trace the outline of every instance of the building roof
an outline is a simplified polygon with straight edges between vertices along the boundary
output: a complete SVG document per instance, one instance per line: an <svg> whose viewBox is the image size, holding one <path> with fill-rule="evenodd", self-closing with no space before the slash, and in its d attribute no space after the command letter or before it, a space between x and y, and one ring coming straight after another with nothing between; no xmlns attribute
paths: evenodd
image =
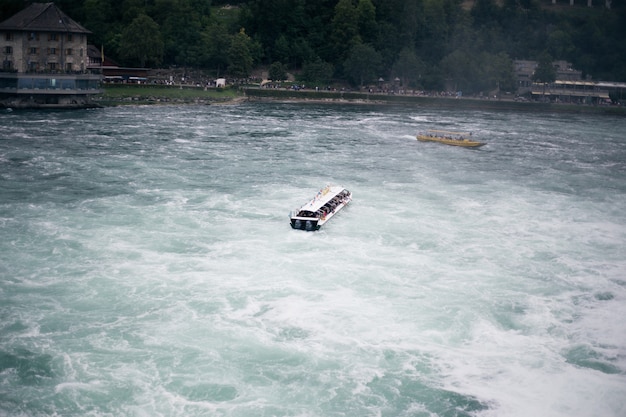
<svg viewBox="0 0 626 417"><path fill-rule="evenodd" d="M119 67L118 63L104 54L104 49L99 49L94 45L89 44L87 47L87 54L90 59L92 64L97 67L105 66L110 67Z"/></svg>
<svg viewBox="0 0 626 417"><path fill-rule="evenodd" d="M51 3L34 3L11 17L0 24L0 30L5 30L33 32L39 32L43 31L48 32L79 33L90 34L91 32L70 18L58 8L55 4Z"/></svg>

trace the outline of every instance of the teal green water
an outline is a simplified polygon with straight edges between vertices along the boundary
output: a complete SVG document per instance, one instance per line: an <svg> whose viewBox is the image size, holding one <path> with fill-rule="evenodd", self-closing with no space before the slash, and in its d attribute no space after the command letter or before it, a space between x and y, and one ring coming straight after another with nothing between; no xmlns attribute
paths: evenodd
<svg viewBox="0 0 626 417"><path fill-rule="evenodd" d="M495 112L343 105L247 104L235 106L124 107L72 112L2 112L0 120L0 416L280 416L315 417L624 416L626 408L626 119L604 116ZM328 183L343 185L353 193L353 202L316 233L291 230L288 215ZM489 143L476 151L415 141L415 134L426 129L466 130Z"/></svg>

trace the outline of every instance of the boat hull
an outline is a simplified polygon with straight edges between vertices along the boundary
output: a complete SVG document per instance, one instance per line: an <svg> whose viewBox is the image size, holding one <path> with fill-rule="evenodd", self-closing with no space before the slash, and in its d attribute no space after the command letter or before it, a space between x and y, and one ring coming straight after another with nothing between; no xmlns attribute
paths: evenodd
<svg viewBox="0 0 626 417"><path fill-rule="evenodd" d="M301 230L312 231L318 230L322 226L319 223L319 219L308 219L293 217L295 218L291 218L291 228Z"/></svg>
<svg viewBox="0 0 626 417"><path fill-rule="evenodd" d="M439 137L432 137L428 136L418 135L417 138L419 141L426 142L433 142L440 143L452 146L464 147L473 148L477 148L486 144L484 143L471 140L467 139L450 139Z"/></svg>

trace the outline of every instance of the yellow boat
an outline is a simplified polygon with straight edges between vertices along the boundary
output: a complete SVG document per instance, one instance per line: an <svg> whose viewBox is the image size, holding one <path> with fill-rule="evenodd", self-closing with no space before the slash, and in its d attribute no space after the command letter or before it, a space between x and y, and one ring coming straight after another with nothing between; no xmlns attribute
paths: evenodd
<svg viewBox="0 0 626 417"><path fill-rule="evenodd" d="M417 135L417 140L425 142L437 142L453 146L468 147L476 148L485 145L485 143L476 141L468 138L471 134L470 133L438 130L429 130L429 131Z"/></svg>

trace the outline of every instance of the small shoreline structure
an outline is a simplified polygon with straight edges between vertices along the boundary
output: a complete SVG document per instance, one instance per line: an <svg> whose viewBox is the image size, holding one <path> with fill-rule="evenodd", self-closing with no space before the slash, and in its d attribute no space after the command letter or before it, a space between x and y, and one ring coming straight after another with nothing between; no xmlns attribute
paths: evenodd
<svg viewBox="0 0 626 417"><path fill-rule="evenodd" d="M431 130L417 135L417 140L423 142L434 142L453 146L473 148L477 148L485 145L485 143L470 139L472 133L439 130Z"/></svg>
<svg viewBox="0 0 626 417"><path fill-rule="evenodd" d="M340 186L331 186L329 185L319 191L313 199L298 209L291 212L290 217L290 224L293 229L312 231L318 230L353 199L350 191Z"/></svg>

